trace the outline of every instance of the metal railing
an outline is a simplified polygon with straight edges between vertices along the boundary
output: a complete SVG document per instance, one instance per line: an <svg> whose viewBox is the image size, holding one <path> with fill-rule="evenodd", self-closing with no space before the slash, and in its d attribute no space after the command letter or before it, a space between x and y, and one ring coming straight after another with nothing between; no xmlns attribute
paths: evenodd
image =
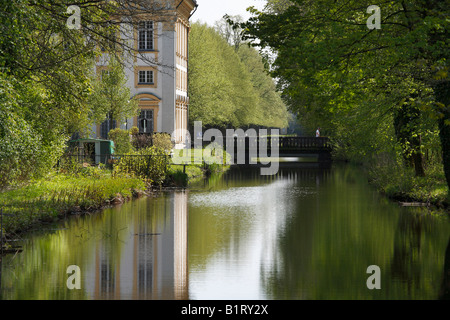
<svg viewBox="0 0 450 320"><path fill-rule="evenodd" d="M281 150L286 149L294 149L298 150L313 149L331 149L331 144L329 138L325 137L254 137L228 137L226 138L224 147L228 146L243 147L247 149L260 147L262 145L266 146L270 149L272 145L277 147ZM212 142L203 141L203 147L207 146Z"/></svg>

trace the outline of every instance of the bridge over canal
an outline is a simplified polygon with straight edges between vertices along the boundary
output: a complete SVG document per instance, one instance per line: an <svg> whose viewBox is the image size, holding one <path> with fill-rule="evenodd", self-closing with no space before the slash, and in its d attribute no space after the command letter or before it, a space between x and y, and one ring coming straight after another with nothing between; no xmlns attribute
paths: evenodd
<svg viewBox="0 0 450 320"><path fill-rule="evenodd" d="M231 138L227 138L224 147L226 151L234 156L233 164L242 165L255 164L255 161L259 163L270 157L270 161L278 161L281 163L312 163L327 164L331 163L331 143L327 137L274 137L270 138L262 137L235 137ZM211 142L203 141L203 147L208 146ZM278 150L278 156L276 156L276 150Z"/></svg>

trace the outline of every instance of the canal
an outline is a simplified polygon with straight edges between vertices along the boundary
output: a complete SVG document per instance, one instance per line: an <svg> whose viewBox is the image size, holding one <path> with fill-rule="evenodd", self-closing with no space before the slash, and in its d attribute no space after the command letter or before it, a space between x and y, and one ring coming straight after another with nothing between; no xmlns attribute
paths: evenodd
<svg viewBox="0 0 450 320"><path fill-rule="evenodd" d="M372 188L360 168L347 165L335 165L330 169L306 168L281 168L278 176L268 177L260 176L258 169L237 169L199 183L184 191L167 191L94 214L72 218L58 224L46 225L42 231L27 235L23 242L23 252L4 256L1 267L0 299L17 299L138 299L244 300L339 299L439 299L448 283L450 223L447 215L429 211L423 208L405 208L386 199ZM368 266L379 266L381 289L369 290L367 286ZM73 275L66 270L70 266L79 266L80 289L69 289L67 285Z"/></svg>

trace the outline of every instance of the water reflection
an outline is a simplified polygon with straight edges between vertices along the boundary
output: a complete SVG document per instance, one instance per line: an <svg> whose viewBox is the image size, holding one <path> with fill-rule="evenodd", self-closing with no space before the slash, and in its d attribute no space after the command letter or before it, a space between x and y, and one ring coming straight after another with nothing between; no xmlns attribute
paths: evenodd
<svg viewBox="0 0 450 320"><path fill-rule="evenodd" d="M49 234L32 236L24 245L24 252L18 255L4 257L1 293L1 299L188 299L187 276L187 192L175 192L148 199L142 199L122 206L89 216L72 219L63 225L52 226L55 230ZM66 286L67 275L66 268L70 265L77 265L81 268L82 290L69 290Z"/></svg>
<svg viewBox="0 0 450 320"><path fill-rule="evenodd" d="M25 243L22 254L5 256L1 267L0 298L9 299L247 299L440 299L449 298L450 225L447 216L431 214L422 208L402 208L382 197L368 185L364 174L357 168L343 166L330 169L310 168L281 168L277 176L260 176L258 169L234 170L195 185L189 191L166 192L154 197L141 199L97 214L71 219L62 224L49 226L44 233L31 236ZM69 265L77 265L81 268L82 290L69 290L66 286L67 275L66 270ZM381 267L381 290L370 290L366 287L367 269L371 264Z"/></svg>
<svg viewBox="0 0 450 320"><path fill-rule="evenodd" d="M449 240L445 254L445 259L444 266L441 289L439 297L439 299L444 300L450 300L450 238Z"/></svg>
<svg viewBox="0 0 450 320"><path fill-rule="evenodd" d="M436 216L420 208L402 208L382 197L367 184L367 180L360 170L348 166L324 171L320 170L300 169L281 171L277 177L253 178L251 173L239 172L204 187L209 191L201 190L191 193L189 203L190 229L189 245L190 273L190 298L197 299L433 299L438 298L442 280L445 250L450 232L448 218ZM371 265L379 265L382 271L382 290L370 290L366 287L367 269Z"/></svg>

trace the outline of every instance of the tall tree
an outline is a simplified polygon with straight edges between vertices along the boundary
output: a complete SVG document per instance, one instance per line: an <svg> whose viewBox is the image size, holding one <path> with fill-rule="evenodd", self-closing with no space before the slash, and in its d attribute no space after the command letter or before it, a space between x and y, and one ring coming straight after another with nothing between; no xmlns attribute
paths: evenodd
<svg viewBox="0 0 450 320"><path fill-rule="evenodd" d="M264 63L263 59L257 50L245 44L241 46L238 51L239 56L242 62L250 74L252 84L258 96L258 103L255 107L263 117L260 123L265 126L270 127L284 128L288 126L288 121L290 117L288 113L287 107L283 101L280 94L277 90L275 82L269 74Z"/></svg>
<svg viewBox="0 0 450 320"><path fill-rule="evenodd" d="M212 28L204 24L194 23L192 27L190 43L190 121L202 121L205 126L215 126L224 128L230 125L236 127L247 125L255 121L258 115L254 110L257 105L257 97L250 80L250 76L232 47Z"/></svg>
<svg viewBox="0 0 450 320"><path fill-rule="evenodd" d="M0 100L9 102L1 105L0 134L0 188L17 180L25 180L31 176L44 173L55 164L64 147L64 143L72 133L84 130L94 121L92 114L97 114L102 110L92 110L92 106L88 103L92 87L92 70L94 70L95 60L103 49L120 60L128 56L140 58L157 67L161 65L158 61L148 60L135 49L132 34L142 17L157 17L160 22L174 22L176 17L168 7L176 5L173 1L162 2L158 0L122 0L110 1L88 0L53 0L49 1L31 0L9 0L0 2L0 89ZM69 6L76 6L81 11L76 24L71 24L73 12L68 11Z"/></svg>
<svg viewBox="0 0 450 320"><path fill-rule="evenodd" d="M438 120L447 182L450 186L449 136L448 89L448 5L443 0L421 1L388 1L381 4L381 29L369 28L367 22L372 12L366 10L373 4L369 1L346 1L342 3L329 0L291 0L290 5L277 12L272 11L260 12L253 10L254 16L246 23L240 25L246 32L245 38L253 40L263 47L271 47L277 54L274 66L274 75L279 78L284 92L289 98L293 107L299 109L304 108L317 114L326 114L329 120L334 114L345 113L351 117L347 120L340 118L342 125L349 124L355 116L364 114L374 120L381 117L392 120L403 113L397 111L405 108L407 117L400 121L396 120L397 125L411 127L417 117L415 113L418 109L421 117L434 117ZM413 130L396 130L413 136L419 134ZM416 162L416 174L421 174L420 164ZM369 102L376 110L363 108ZM418 154L417 147L412 154Z"/></svg>
<svg viewBox="0 0 450 320"><path fill-rule="evenodd" d="M196 23L192 25L190 44L190 122L202 120L204 125L224 128L229 126L234 127L260 126L275 127L283 127L287 126L288 113L271 77L267 74L261 57L256 50L243 45L235 52L235 46L227 42L226 38L213 28Z"/></svg>
<svg viewBox="0 0 450 320"><path fill-rule="evenodd" d="M113 119L120 121L133 117L137 115L138 105L137 101L131 97L131 91L127 85L127 79L125 74L123 65L113 56L111 56L107 68L101 70L94 81L92 93L89 97L89 100L91 108L92 118L98 123L102 122L109 116Z"/></svg>

